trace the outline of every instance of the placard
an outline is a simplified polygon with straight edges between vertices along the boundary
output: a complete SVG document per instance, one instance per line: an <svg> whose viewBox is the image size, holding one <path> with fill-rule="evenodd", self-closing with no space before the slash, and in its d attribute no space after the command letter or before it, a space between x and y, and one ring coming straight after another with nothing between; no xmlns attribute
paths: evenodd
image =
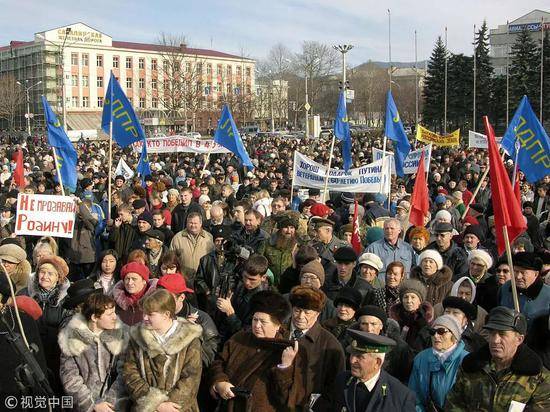
<svg viewBox="0 0 550 412"><path fill-rule="evenodd" d="M75 215L78 207L72 197L68 196L62 196L31 194L18 193L17 210L15 226L15 235L51 236L55 237L72 238L74 229Z"/></svg>

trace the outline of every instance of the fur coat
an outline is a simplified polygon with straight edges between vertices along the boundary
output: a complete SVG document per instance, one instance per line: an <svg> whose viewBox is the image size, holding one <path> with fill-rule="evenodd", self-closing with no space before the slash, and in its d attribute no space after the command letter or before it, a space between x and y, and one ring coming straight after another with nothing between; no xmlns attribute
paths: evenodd
<svg viewBox="0 0 550 412"><path fill-rule="evenodd" d="M134 403L133 408L136 412L154 412L160 404L167 401L176 403L181 407L180 412L198 412L197 396L202 370L200 337L202 333L202 328L183 319L177 319L177 328L162 346L151 330L141 324L133 326L130 330L130 342L123 370L124 380L131 399Z"/></svg>
<svg viewBox="0 0 550 412"><path fill-rule="evenodd" d="M453 274L452 270L448 267L444 266L430 277L423 277L420 266L416 266L411 270L410 277L413 279L417 279L423 283L427 290L426 301L430 303L433 306L442 302L445 297L449 295L453 284L452 280Z"/></svg>
<svg viewBox="0 0 550 412"><path fill-rule="evenodd" d="M83 315L77 313L71 319L67 326L60 331L58 341L61 352L60 376L65 393L73 398L74 410L79 412L92 411L96 403L108 402L115 406L115 410L124 410L125 392L121 374L118 374L117 369L120 371L122 364L122 357L128 344L128 338L127 327L118 320L115 329L103 331L100 335L94 334L89 328L86 320ZM107 378L102 395L100 391ZM111 371L110 377L106 376Z"/></svg>

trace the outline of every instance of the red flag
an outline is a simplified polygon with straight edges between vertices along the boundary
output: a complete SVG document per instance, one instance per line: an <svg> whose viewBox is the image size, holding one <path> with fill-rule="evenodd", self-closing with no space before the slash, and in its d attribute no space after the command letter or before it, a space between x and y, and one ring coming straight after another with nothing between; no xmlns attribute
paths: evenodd
<svg viewBox="0 0 550 412"><path fill-rule="evenodd" d="M425 217L428 213L429 209L429 197L426 176L424 161L424 150L421 155L411 199L409 222L415 226L419 226L423 227L425 223L424 222Z"/></svg>
<svg viewBox="0 0 550 412"><path fill-rule="evenodd" d="M514 190L511 185L510 179L499 155L499 152L495 140L494 130L489 122L488 117L483 117L488 142L490 175L490 181L496 233L498 255L502 255L506 249L503 232L503 228L507 227L508 237L511 244L522 232L523 234L527 227L519 202L509 201L515 198Z"/></svg>
<svg viewBox="0 0 550 412"><path fill-rule="evenodd" d="M16 184L19 188L21 188L25 187L24 169L23 162L23 153L21 149L19 149L14 156L16 161L16 167L13 173L13 179Z"/></svg>
<svg viewBox="0 0 550 412"><path fill-rule="evenodd" d="M353 248L357 254L360 254L362 250L362 247L359 234L358 209L358 201L356 200L355 199L354 208L353 222L352 233L351 244Z"/></svg>
<svg viewBox="0 0 550 412"><path fill-rule="evenodd" d="M514 193L517 201L521 209L521 199L520 186L519 173L519 169L516 165L516 179L513 189L514 187Z"/></svg>

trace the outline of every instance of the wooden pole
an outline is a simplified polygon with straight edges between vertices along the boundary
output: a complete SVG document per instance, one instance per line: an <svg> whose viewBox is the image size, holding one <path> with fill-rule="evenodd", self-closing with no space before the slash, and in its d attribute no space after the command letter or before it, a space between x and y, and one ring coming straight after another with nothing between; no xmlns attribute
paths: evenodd
<svg viewBox="0 0 550 412"><path fill-rule="evenodd" d="M332 163L333 154L335 142L335 136L333 133L331 147L330 151L328 164L326 172L324 184L323 195L324 203L328 200L329 196L328 187L328 183L329 175Z"/></svg>
<svg viewBox="0 0 550 412"><path fill-rule="evenodd" d="M65 192L64 188L60 171L59 163L58 162L57 155L55 147L52 146L53 153L57 176L61 187L61 191L63 196L65 196Z"/></svg>
<svg viewBox="0 0 550 412"><path fill-rule="evenodd" d="M112 191L112 157L113 135L113 99L113 86L112 81L113 77L111 71L111 79L109 83L109 95L110 115L111 113L110 119L109 142L109 148L108 171L108 199L107 220L111 219ZM145 144L145 142L142 143Z"/></svg>
<svg viewBox="0 0 550 412"><path fill-rule="evenodd" d="M516 283L515 277L512 260L512 256L509 238L506 225L504 225L502 229L505 242L507 261L511 274L511 282L512 294L514 305L515 311L520 312Z"/></svg>
<svg viewBox="0 0 550 412"><path fill-rule="evenodd" d="M463 220L467 214L472 203L474 203L475 198L480 188L481 184L486 177L489 172L489 168L488 165L484 173L479 180L476 188L470 201L466 207L466 208L461 218Z"/></svg>

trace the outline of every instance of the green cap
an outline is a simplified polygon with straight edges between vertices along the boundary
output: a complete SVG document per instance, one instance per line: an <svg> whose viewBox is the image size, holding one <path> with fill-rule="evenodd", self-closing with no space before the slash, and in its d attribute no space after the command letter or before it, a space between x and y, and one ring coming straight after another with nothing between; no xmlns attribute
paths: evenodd
<svg viewBox="0 0 550 412"><path fill-rule="evenodd" d="M350 346L347 347L347 353L386 353L390 351L392 347L397 344L394 340L382 335L378 335L358 330L348 329L347 332L349 336L353 339Z"/></svg>

